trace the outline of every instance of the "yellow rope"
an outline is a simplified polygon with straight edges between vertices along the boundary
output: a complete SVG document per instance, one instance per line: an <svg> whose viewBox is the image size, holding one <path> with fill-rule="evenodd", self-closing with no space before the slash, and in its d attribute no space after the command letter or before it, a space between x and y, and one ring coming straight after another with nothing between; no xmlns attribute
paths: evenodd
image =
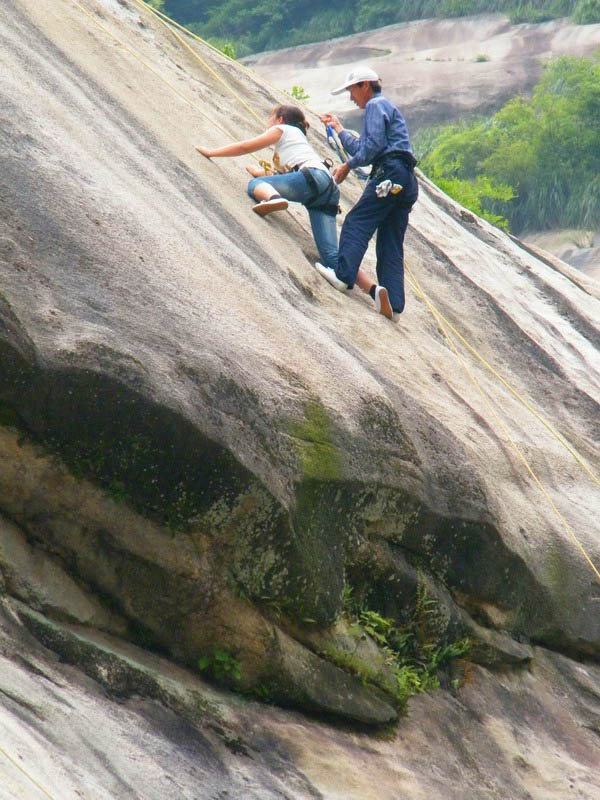
<svg viewBox="0 0 600 800"><path fill-rule="evenodd" d="M27 772L27 770L23 767L15 760L0 746L0 753L2 753L10 763L11 763L19 770L41 791L51 800L56 800L56 798L51 794L39 783Z"/></svg>
<svg viewBox="0 0 600 800"><path fill-rule="evenodd" d="M484 366L493 375L506 387L514 397L520 401L565 448L588 474L599 487L600 485L600 479L592 470L581 456L557 429L549 422L509 383L496 370L462 335L438 310L440 317L448 327L464 345ZM415 280L408 265L406 265L407 273Z"/></svg>
<svg viewBox="0 0 600 800"><path fill-rule="evenodd" d="M113 39L145 67L148 69L179 97L190 106L215 127L217 128L229 138L232 136L227 130L220 125L197 104L191 100L165 79L162 74L149 64L133 49L101 23L84 7L76 0L69 1L78 8L100 29ZM248 155L252 156L259 164L259 160L254 153Z"/></svg>
<svg viewBox="0 0 600 800"><path fill-rule="evenodd" d="M264 121L251 107L194 49L174 30L161 17L165 16L168 19L165 14L154 13L160 23L169 30L178 41L198 60L209 73L229 91L248 112L264 126ZM141 0L132 0L139 6L145 10L147 9L153 12L158 11ZM196 37L201 41L208 46L208 44L199 38L201 37Z"/></svg>
<svg viewBox="0 0 600 800"><path fill-rule="evenodd" d="M573 530L558 509L528 462L510 435L503 421L499 419L483 390L458 353L444 326L448 327L478 359L551 433L568 451L594 480L600 486L600 481L577 452L552 425L545 420L518 391L511 386L467 341L450 322L445 319L429 299L416 280L408 265L407 272L415 290L423 298L454 351L477 388L482 394L484 401L490 408L494 416L507 432L508 438L524 465L571 536L600 580L600 573L576 536ZM198 107L167 82L159 73L146 63L130 48L94 19L92 15L75 0L70 0L77 6L97 25L103 29L136 58L162 80L177 94L223 131L224 130ZM235 92L175 31L171 31L177 38L203 65L212 74L257 118L256 114ZM137 4L154 13L155 10L140 0L134 0ZM215 51L213 46L194 35L199 40ZM159 19L164 26L169 27L164 20ZM175 25L173 21L161 14Z"/></svg>
<svg viewBox="0 0 600 800"><path fill-rule="evenodd" d="M460 333L451 323L440 315L444 322L471 352L530 412L568 451L599 487L600 485L600 478L596 475L583 458L558 430L536 410L528 400L524 397L497 372L489 363ZM141 0L133 0L140 6L154 13L166 27L172 25L185 32L201 43L215 52L246 70L254 78L258 77L254 73L243 65L226 55L208 42L182 26L163 13L145 3ZM208 65L189 46L176 32L172 31L184 46L209 69ZM212 70L216 76L247 109L256 116L251 108ZM264 84L266 83L261 77L260 81ZM406 271L410 273L408 266Z"/></svg>
<svg viewBox="0 0 600 800"><path fill-rule="evenodd" d="M142 4L155 15L174 27L178 29L188 36L199 42L219 56L236 65L236 69L241 69L247 73L252 79L269 88L276 94L285 91L271 83L251 69L236 59L231 57L200 36L180 24L159 10L145 3ZM294 102L301 104L317 116L320 115L310 108L305 101L294 98ZM135 0L135 2L140 2L140 0Z"/></svg>
<svg viewBox="0 0 600 800"><path fill-rule="evenodd" d="M430 300L420 285L412 272L408 268L410 282L416 294L423 299L432 315L437 322L449 345L465 370L468 376L479 392L484 402L495 419L503 430L510 443L527 470L539 488L568 533L571 537L600 581L600 572L579 540L571 526L559 510L535 472L517 444L514 440L506 423L499 417L477 378L463 359L446 329L446 324L452 330L456 330L447 321Z"/></svg>

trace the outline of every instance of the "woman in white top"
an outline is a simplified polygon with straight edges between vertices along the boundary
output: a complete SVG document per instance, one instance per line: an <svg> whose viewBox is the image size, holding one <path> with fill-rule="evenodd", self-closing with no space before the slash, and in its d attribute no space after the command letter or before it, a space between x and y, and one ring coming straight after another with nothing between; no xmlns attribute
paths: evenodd
<svg viewBox="0 0 600 800"><path fill-rule="evenodd" d="M253 177L247 188L248 194L259 202L252 209L262 216L288 207L288 201L299 202L307 207L315 241L323 264L333 269L337 266L337 239L336 218L339 200L339 190L332 178L327 167L305 138L309 124L300 108L293 106L281 105L275 108L268 120L268 129L261 136L215 149L210 149L199 146L195 149L207 158L241 156L270 146L274 147L274 162L291 171L281 174L267 175L264 169L257 167L245 167Z"/></svg>

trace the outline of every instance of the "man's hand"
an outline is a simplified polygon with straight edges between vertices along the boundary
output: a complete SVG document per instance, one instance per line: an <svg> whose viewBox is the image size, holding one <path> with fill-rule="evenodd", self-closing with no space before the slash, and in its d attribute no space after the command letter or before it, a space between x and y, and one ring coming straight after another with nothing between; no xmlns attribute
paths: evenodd
<svg viewBox="0 0 600 800"><path fill-rule="evenodd" d="M332 175L336 183L339 184L343 182L349 173L350 169L347 162L338 166L332 171Z"/></svg>
<svg viewBox="0 0 600 800"><path fill-rule="evenodd" d="M326 125L331 125L338 134L343 128L338 118L333 114L328 112L324 114L319 117L322 122Z"/></svg>
<svg viewBox="0 0 600 800"><path fill-rule="evenodd" d="M196 146L196 150L201 154L207 158L211 158L213 151L207 148L199 146Z"/></svg>

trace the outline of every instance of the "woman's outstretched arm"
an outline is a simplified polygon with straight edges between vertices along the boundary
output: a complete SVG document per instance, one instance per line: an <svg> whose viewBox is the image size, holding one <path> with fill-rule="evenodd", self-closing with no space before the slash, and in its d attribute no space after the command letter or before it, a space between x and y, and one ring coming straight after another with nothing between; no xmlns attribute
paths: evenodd
<svg viewBox="0 0 600 800"><path fill-rule="evenodd" d="M197 146L196 150L207 158L220 157L231 157L245 155L262 149L275 144L280 139L282 132L280 128L276 127L271 127L266 132L255 138L227 145L221 148L213 149Z"/></svg>

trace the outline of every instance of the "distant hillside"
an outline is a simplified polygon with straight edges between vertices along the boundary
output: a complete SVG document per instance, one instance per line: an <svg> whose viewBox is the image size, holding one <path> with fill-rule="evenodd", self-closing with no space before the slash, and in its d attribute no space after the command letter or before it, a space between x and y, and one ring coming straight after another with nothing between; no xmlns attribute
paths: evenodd
<svg viewBox="0 0 600 800"><path fill-rule="evenodd" d="M331 96L331 89L341 82L355 63L366 62L380 73L386 93L401 106L413 136L422 128L463 118L492 114L517 94L529 95L540 78L546 62L565 55L592 57L600 47L600 24L581 26L564 19L533 25L513 25L503 13L450 20L434 19L399 24L329 41L265 53L245 59L246 63L269 82L289 91L293 85L302 86L309 96L308 104L315 110L330 110L340 115L349 127L360 128L361 115L345 95Z"/></svg>
<svg viewBox="0 0 600 800"><path fill-rule="evenodd" d="M570 15L577 24L600 22L600 0L403 0L292 0L223 0L149 0L152 5L162 7L169 15L203 36L232 43L239 57L267 50L326 40L400 22L436 17L441 18L460 17L483 13L504 12L514 23L529 22L536 23Z"/></svg>

